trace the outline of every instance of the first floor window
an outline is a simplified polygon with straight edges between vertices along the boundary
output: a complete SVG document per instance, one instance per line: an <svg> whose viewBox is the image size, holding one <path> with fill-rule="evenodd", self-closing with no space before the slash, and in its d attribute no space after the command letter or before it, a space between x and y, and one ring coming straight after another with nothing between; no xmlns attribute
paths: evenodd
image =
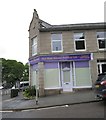
<svg viewBox="0 0 106 120"><path fill-rule="evenodd" d="M98 39L99 50L100 49L102 49L106 48L106 39Z"/></svg>
<svg viewBox="0 0 106 120"><path fill-rule="evenodd" d="M35 38L32 38L32 56L37 54L37 37L33 37Z"/></svg>
<svg viewBox="0 0 106 120"><path fill-rule="evenodd" d="M97 36L98 46L99 50L106 49L106 32L97 32Z"/></svg>
<svg viewBox="0 0 106 120"><path fill-rule="evenodd" d="M74 33L74 38L75 46L75 50L85 50L86 49L85 46L85 40L84 33Z"/></svg>
<svg viewBox="0 0 106 120"><path fill-rule="evenodd" d="M80 41L82 40L78 41L80 40L76 41L75 40L76 50L84 50L85 48L85 44L84 40Z"/></svg>
<svg viewBox="0 0 106 120"><path fill-rule="evenodd" d="M51 40L52 48L52 52L61 52L62 50L62 34L60 33L58 34L51 34Z"/></svg>

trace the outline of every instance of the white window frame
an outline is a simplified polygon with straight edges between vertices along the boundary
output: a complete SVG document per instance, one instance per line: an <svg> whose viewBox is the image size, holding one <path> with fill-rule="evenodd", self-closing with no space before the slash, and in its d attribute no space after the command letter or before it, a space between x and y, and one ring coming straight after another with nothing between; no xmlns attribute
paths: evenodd
<svg viewBox="0 0 106 120"><path fill-rule="evenodd" d="M100 73L102 73L102 65L105 64L106 64L106 62L98 62L97 65L97 73L98 71L98 66L99 64Z"/></svg>
<svg viewBox="0 0 106 120"><path fill-rule="evenodd" d="M102 51L102 50L106 50L106 48L99 48L99 40L104 40L105 39L105 42L106 42L106 38L105 38L105 35L104 35L104 38L102 37L102 38L97 38L97 46L98 46L98 48L99 50ZM106 32L103 31L99 31L96 34L100 32L104 32L104 34L106 34ZM106 43L105 44L106 44Z"/></svg>
<svg viewBox="0 0 106 120"><path fill-rule="evenodd" d="M86 43L85 36L84 32L75 32L74 35L74 37L76 33L77 34L83 33L84 35L84 39L75 39L75 36L74 39L74 47L75 51L86 51ZM85 48L83 49L76 49L76 41L84 41L84 44Z"/></svg>
<svg viewBox="0 0 106 120"><path fill-rule="evenodd" d="M62 37L62 33L51 33L51 51L54 52L63 52L63 44ZM53 42L57 42L55 41L59 42L60 41L61 43L61 50L55 51L53 49ZM53 41L52 36L52 34L60 34L61 36L61 40L55 40L55 38Z"/></svg>
<svg viewBox="0 0 106 120"><path fill-rule="evenodd" d="M37 54L37 36L36 35L33 39L32 37L32 56L33 56Z"/></svg>

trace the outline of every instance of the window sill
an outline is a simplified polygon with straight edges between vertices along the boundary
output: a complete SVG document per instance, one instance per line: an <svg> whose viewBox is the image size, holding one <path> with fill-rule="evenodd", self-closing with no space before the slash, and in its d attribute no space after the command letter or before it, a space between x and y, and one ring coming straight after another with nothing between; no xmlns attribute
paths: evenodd
<svg viewBox="0 0 106 120"><path fill-rule="evenodd" d="M32 56L34 56L38 54L36 53L37 54L32 54Z"/></svg>
<svg viewBox="0 0 106 120"><path fill-rule="evenodd" d="M83 50L75 50L76 52L80 52L87 51L85 49Z"/></svg>
<svg viewBox="0 0 106 120"><path fill-rule="evenodd" d="M64 51L52 51L52 53L62 53Z"/></svg>
<svg viewBox="0 0 106 120"><path fill-rule="evenodd" d="M99 49L99 51L106 51L106 49Z"/></svg>

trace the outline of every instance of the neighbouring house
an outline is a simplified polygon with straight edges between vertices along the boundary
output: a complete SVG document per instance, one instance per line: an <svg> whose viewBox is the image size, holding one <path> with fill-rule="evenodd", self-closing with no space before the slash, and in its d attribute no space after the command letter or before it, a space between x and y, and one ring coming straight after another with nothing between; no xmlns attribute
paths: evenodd
<svg viewBox="0 0 106 120"><path fill-rule="evenodd" d="M29 58L30 70L29 68L30 74L29 78L30 80L30 85L35 85L38 87L40 96L50 95L51 94L65 92L71 92L77 89L79 89L92 88L96 79L97 79L97 74L99 73L106 72L106 55L105 57L106 51L106 31L105 33L106 27L106 23L103 22L99 23L91 23L75 24L53 25L50 24L40 19L38 15L36 10L34 9L33 15L29 28Z"/></svg>

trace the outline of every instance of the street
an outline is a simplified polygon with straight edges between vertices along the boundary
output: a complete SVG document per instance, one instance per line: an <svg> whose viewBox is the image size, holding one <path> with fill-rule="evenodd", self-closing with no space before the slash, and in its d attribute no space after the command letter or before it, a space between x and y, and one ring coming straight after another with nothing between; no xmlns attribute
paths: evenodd
<svg viewBox="0 0 106 120"><path fill-rule="evenodd" d="M95 102L83 104L67 105L61 106L51 107L45 108L33 109L20 111L16 112L10 111L6 111L2 112L2 117L5 118L104 118L104 114L106 110L104 103L105 102L100 101L102 102Z"/></svg>

